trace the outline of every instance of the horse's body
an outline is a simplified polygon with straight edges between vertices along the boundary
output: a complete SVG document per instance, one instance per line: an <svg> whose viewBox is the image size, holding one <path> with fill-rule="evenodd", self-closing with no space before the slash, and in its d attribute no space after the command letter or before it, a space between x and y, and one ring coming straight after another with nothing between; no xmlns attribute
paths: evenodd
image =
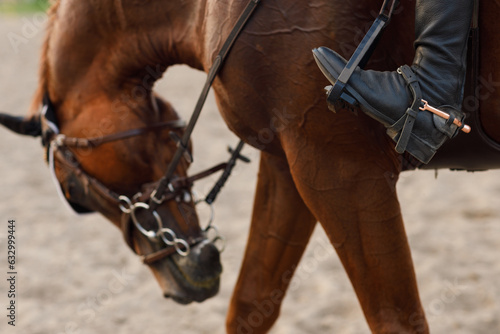
<svg viewBox="0 0 500 334"><path fill-rule="evenodd" d="M265 333L273 324L292 275L308 242L317 221L322 225L339 256L352 283L372 331L378 333L426 333L428 329L418 293L413 266L395 187L401 168L401 159L394 151L393 144L381 126L363 114L339 110L334 115L327 110L323 89L327 82L315 65L310 49L323 45L339 51L346 57L350 55L378 11L380 3L371 1L336 1L322 0L294 2L279 0L263 0L236 42L213 87L221 113L230 129L246 142L262 151L253 215L246 253L227 319L227 332L232 333ZM151 68L161 72L170 65L183 63L206 72L247 2L232 0L136 1L95 1L62 1L55 9L57 17L52 20L44 54L41 88L34 105L39 105L42 92L47 91L55 104L74 113L61 116L61 128L76 136L89 136L78 124L92 124L92 119L109 117L113 124L119 124L121 114L116 112L123 103L123 95L135 97L126 104L148 105L148 99L139 98L137 87L149 86L157 77L151 75ZM391 70L412 60L414 2L406 0L401 5L372 58L370 68ZM105 184L118 186L130 172L119 173L121 167L96 165L82 156L82 166ZM500 94L492 94L481 101L486 132L495 139L500 140L500 114L494 113ZM498 47L488 38L481 60L482 70L496 78L500 68L491 62ZM257 306L272 310L259 322L250 319ZM495 15L496 3L483 3L483 17ZM162 172L160 167L151 171L159 178ZM496 30L489 25L485 31L490 34Z"/></svg>

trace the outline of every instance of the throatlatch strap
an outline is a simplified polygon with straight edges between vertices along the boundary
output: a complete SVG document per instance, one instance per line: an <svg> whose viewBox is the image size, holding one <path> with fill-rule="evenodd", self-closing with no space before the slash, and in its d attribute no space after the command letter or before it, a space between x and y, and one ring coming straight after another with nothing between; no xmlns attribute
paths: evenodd
<svg viewBox="0 0 500 334"><path fill-rule="evenodd" d="M400 136L395 148L397 152L401 154L405 152L407 146L414 126L416 121L417 116L420 111L419 107L422 105L422 95L417 76L407 64L398 68L398 73L403 76L404 79L409 87L414 98L412 105L408 108L403 116L387 130L390 132L397 133L401 131Z"/></svg>

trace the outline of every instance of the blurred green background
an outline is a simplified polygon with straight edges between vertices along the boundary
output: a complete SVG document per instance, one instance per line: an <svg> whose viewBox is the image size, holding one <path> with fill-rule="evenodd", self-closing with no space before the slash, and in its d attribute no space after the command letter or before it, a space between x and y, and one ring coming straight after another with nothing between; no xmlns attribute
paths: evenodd
<svg viewBox="0 0 500 334"><path fill-rule="evenodd" d="M0 13L21 13L30 12L45 11L49 6L49 0L0 0Z"/></svg>

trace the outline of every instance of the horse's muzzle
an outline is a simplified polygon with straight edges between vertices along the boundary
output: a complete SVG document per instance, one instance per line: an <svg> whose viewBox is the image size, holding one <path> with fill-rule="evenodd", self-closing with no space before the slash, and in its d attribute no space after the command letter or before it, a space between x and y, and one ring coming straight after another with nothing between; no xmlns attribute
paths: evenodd
<svg viewBox="0 0 500 334"><path fill-rule="evenodd" d="M181 304L188 304L194 301L201 302L217 294L219 290L220 280L220 276L222 272L222 266L220 262L220 254L216 247L210 242L205 240L192 248L188 256L182 256L175 254L152 267L153 271L158 271L157 273L164 278L160 284L162 286L165 298L170 298Z"/></svg>

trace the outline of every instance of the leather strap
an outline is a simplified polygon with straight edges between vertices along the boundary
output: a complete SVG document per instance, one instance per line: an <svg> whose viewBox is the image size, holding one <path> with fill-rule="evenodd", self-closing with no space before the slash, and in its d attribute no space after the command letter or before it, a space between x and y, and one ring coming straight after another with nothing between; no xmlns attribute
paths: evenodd
<svg viewBox="0 0 500 334"><path fill-rule="evenodd" d="M172 160L169 165L167 171L160 181L156 190L150 200L149 205L153 210L161 203L161 199L168 186L175 171L188 145L190 138L201 112L212 84L230 50L244 26L252 15L261 0L250 0L243 12L238 19L236 23L215 59L208 73L207 79L198 100L190 120Z"/></svg>
<svg viewBox="0 0 500 334"><path fill-rule="evenodd" d="M54 151L54 158L58 162L59 168L64 169L63 173L67 175L66 179L61 182L61 187L65 195L64 199L79 213L92 212L97 208L87 207L88 203L81 203L72 201L71 194L68 183L71 176L73 176L72 182L77 182L77 184L72 184L73 187L81 188L84 193L91 201L94 200L98 203L107 202L112 203L112 207L118 207L119 203L119 195L114 192L105 186L96 179L85 173L80 167L79 163L74 159L69 158L73 155L69 152L62 152L60 148L59 148ZM69 199L65 194L70 194Z"/></svg>
<svg viewBox="0 0 500 334"><path fill-rule="evenodd" d="M143 263L147 265L150 265L166 257L168 257L176 253L176 251L175 247L171 246L169 246L153 253L141 256L142 258ZM204 240L206 239L202 238L198 238L193 240L189 243L190 247L194 246Z"/></svg>
<svg viewBox="0 0 500 334"><path fill-rule="evenodd" d="M214 202L218 194L227 181L232 172L232 171L235 166L237 160L241 160L247 163L251 160L244 156L240 153L245 143L241 140L237 147L233 150L229 147L229 152L231 153L231 157L228 162L224 164L224 171L212 189L206 197L205 200L206 203L211 204Z"/></svg>
<svg viewBox="0 0 500 334"><path fill-rule="evenodd" d="M65 146L76 148L94 148L106 143L125 139L144 134L148 132L163 129L181 129L186 126L184 121L180 120L171 121L165 122L149 125L145 127L132 129L100 137L91 138L63 137L59 143Z"/></svg>
<svg viewBox="0 0 500 334"><path fill-rule="evenodd" d="M400 0L385 0L378 16L346 65L336 82L330 90L328 94L327 100L330 104L334 105L337 100L340 99L344 100L353 105L354 101L349 95L343 93L346 85L357 67L364 67L374 50L383 30L388 24L391 18L395 8L399 1Z"/></svg>
<svg viewBox="0 0 500 334"><path fill-rule="evenodd" d="M142 256L142 260L144 264L151 265L151 264L160 260L166 257L168 257L176 253L176 251L175 247L169 246L171 247L164 248L156 252Z"/></svg>
<svg viewBox="0 0 500 334"><path fill-rule="evenodd" d="M388 129L389 132L396 133L401 132L400 136L395 148L397 152L401 154L405 152L407 146L418 114L420 112L419 108L422 103L422 95L417 76L407 64L398 68L398 73L403 76L403 77L411 91L414 98L412 104L401 118Z"/></svg>

